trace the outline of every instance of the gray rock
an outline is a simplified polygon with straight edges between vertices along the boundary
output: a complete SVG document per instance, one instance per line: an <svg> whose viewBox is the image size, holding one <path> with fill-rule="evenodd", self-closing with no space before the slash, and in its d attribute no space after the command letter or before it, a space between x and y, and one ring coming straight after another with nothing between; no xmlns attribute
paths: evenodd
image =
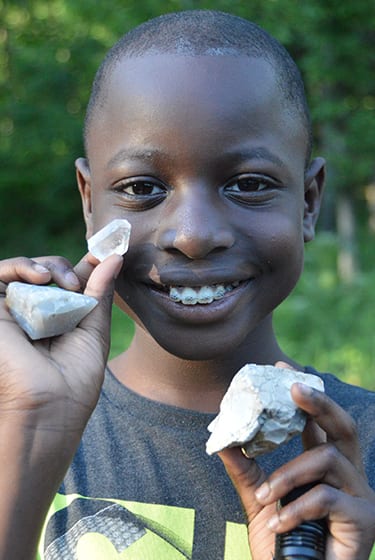
<svg viewBox="0 0 375 560"><path fill-rule="evenodd" d="M241 446L250 458L270 451L279 445L289 440L294 435L303 431L306 421L306 414L296 406L291 397L290 390L293 383L301 382L321 391L325 391L323 381L317 376L269 365L261 366L253 364L247 364L236 374L222 400L219 413L207 428L211 433L206 445L206 452L211 455L228 447Z"/></svg>
<svg viewBox="0 0 375 560"><path fill-rule="evenodd" d="M74 329L78 324L98 303L95 298L56 287L35 285L18 282L11 282L8 286L6 292L6 303L11 314L31 339L35 340L59 335Z"/></svg>

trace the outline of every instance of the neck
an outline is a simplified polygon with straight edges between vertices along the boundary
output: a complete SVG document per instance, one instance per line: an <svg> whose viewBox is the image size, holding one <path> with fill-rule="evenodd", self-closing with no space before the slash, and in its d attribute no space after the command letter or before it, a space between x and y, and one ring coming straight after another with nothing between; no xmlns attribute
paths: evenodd
<svg viewBox="0 0 375 560"><path fill-rule="evenodd" d="M186 360L169 353L155 342L143 328L136 327L135 334L129 349L112 360L109 365L115 376L126 386L136 392L148 398L167 404L204 412L217 412L222 398L231 380L237 371L246 363L273 364L280 359L294 365L292 361L285 356L278 345L272 329L271 319L267 320L244 343L229 355L219 356L211 360L198 361Z"/></svg>

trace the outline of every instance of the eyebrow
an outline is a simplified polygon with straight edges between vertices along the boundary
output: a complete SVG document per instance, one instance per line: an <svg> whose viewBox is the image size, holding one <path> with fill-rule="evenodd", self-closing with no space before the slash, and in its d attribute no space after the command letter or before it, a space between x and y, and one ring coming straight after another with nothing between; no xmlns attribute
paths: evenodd
<svg viewBox="0 0 375 560"><path fill-rule="evenodd" d="M110 170L125 161L138 161L153 160L157 158L160 160L166 158L166 155L159 149L152 147L145 147L141 149L121 149L110 159L106 167ZM258 148L228 150L222 154L223 158L239 159L244 160L265 160L275 164L280 167L285 167L284 162L276 155L264 147L256 147Z"/></svg>
<svg viewBox="0 0 375 560"><path fill-rule="evenodd" d="M265 160L275 164L281 167L285 167L285 163L275 154L270 151L264 147L256 147L258 148L242 149L232 152L233 151L228 152L228 155L240 157L245 160L245 159L252 160L252 159L259 160Z"/></svg>
<svg viewBox="0 0 375 560"><path fill-rule="evenodd" d="M106 167L110 169L115 167L125 161L138 160L151 160L156 158L161 158L165 157L161 151L155 148L144 147L146 148L134 150L135 149L122 149L113 156L108 162Z"/></svg>

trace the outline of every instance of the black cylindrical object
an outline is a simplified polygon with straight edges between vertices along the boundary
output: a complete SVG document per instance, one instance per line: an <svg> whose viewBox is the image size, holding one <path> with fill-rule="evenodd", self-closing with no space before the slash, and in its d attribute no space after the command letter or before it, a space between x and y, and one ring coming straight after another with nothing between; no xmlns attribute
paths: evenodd
<svg viewBox="0 0 375 560"><path fill-rule="evenodd" d="M325 550L327 531L326 521L322 518L321 520L307 521L304 522L296 528L288 532L276 536L275 560L325 560ZM311 488L311 485L299 488L290 493L280 501L281 507L294 500Z"/></svg>

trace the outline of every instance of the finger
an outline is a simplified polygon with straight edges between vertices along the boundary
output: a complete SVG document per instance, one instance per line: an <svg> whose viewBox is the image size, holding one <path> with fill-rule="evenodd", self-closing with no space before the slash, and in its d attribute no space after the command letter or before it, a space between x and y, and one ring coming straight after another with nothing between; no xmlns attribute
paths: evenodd
<svg viewBox="0 0 375 560"><path fill-rule="evenodd" d="M324 484L320 484L280 509L269 519L268 526L274 531L278 533L287 532L298 526L305 521L328 518L330 525L334 523L346 526L346 531L350 530L355 524L364 528L374 524L375 520L375 511L374 504L365 498L359 498L348 495L341 491ZM336 530L339 534L339 529L336 524Z"/></svg>
<svg viewBox="0 0 375 560"><path fill-rule="evenodd" d="M254 499L254 493L256 489L265 479L265 475L258 465L254 460L246 458L239 447L225 449L218 454L221 459L230 478L240 497L249 520L250 521L260 510L259 504Z"/></svg>
<svg viewBox="0 0 375 560"><path fill-rule="evenodd" d="M319 391L300 383L294 383L291 390L292 397L296 404L311 416L317 424L327 434L327 441L333 443L340 451L345 456L354 464L361 473L364 472L356 427L354 421L349 414L323 392Z"/></svg>
<svg viewBox="0 0 375 560"><path fill-rule="evenodd" d="M240 448L236 447L223 450L218 454L223 462L226 470L240 498L249 524L249 543L252 551L259 550L270 550L274 548L274 534L267 526L267 520L273 515L276 510L276 502L266 506L262 506L256 501L254 493L265 478L265 475L258 465L255 460L245 458Z"/></svg>
<svg viewBox="0 0 375 560"><path fill-rule="evenodd" d="M61 288L74 291L80 290L81 284L79 279L75 272L71 263L66 258L59 256L45 256L41 257L36 257L32 259L34 261L50 271L51 281L57 284Z"/></svg>
<svg viewBox="0 0 375 560"><path fill-rule="evenodd" d="M327 437L325 432L320 428L312 418L308 417L306 423L305 427L302 433L302 440L303 446L305 450L310 449L327 441Z"/></svg>
<svg viewBox="0 0 375 560"><path fill-rule="evenodd" d="M366 497L369 489L367 482L361 475L353 464L332 444L323 444L318 447L308 450L274 472L255 493L257 500L264 506L282 498L297 488L313 483L324 483L341 490L354 496Z"/></svg>
<svg viewBox="0 0 375 560"><path fill-rule="evenodd" d="M81 321L79 327L84 329L93 335L96 341L102 346L104 355L108 353L111 315L115 280L121 269L123 262L123 258L118 255L112 255L96 266L93 271L87 282L86 288L84 293L89 296L93 297L99 301L98 306L91 311L87 317Z"/></svg>
<svg viewBox="0 0 375 560"><path fill-rule="evenodd" d="M294 370L296 371L294 367L292 367L289 363L282 361L278 361L275 363L275 367L286 369Z"/></svg>
<svg viewBox="0 0 375 560"><path fill-rule="evenodd" d="M113 285L122 267L123 261L123 257L118 255L111 255L102 262L95 266L90 276L89 276L85 290L85 294L100 300L113 293Z"/></svg>
<svg viewBox="0 0 375 560"><path fill-rule="evenodd" d="M15 281L28 282L38 284L43 284L48 283L51 279L51 273L47 268L34 260L26 257L18 257L16 258L7 259L0 262L0 292L4 295L7 285L11 282Z"/></svg>
<svg viewBox="0 0 375 560"><path fill-rule="evenodd" d="M86 253L82 258L74 267L74 271L80 281L82 288L85 289L87 284L88 280L96 266L101 262L90 253Z"/></svg>

